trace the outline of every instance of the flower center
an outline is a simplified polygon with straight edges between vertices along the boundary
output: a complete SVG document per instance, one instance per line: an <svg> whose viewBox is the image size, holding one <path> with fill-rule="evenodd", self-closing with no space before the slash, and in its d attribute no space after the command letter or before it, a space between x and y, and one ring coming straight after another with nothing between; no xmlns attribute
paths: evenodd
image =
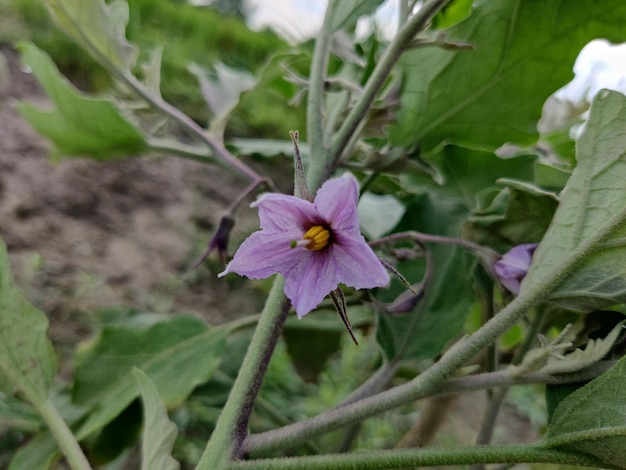
<svg viewBox="0 0 626 470"><path fill-rule="evenodd" d="M324 248L329 244L331 237L331 231L322 225L315 225L308 229L301 240L291 240L290 245L291 249L298 247L305 247L310 250L314 251L318 251Z"/></svg>

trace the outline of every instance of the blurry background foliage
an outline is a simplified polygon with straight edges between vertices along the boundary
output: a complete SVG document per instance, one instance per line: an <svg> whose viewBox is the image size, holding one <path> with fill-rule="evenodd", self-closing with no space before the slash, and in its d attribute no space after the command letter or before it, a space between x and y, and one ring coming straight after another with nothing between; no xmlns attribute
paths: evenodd
<svg viewBox="0 0 626 470"><path fill-rule="evenodd" d="M229 6L240 2L218 2L215 8L197 7L180 0L129 0L129 22L126 32L128 39L139 47L141 54L139 62L147 61L152 50L159 45L163 45L161 91L164 99L174 104L202 125L207 121L207 110L196 78L188 69L189 64L195 63L206 68L219 61L231 67L246 70L257 75L273 55L287 51L291 47L271 31L252 32L238 13L227 17L221 11L241 13L239 9ZM86 54L54 24L42 2L37 0L0 0L0 43L29 39L49 54L64 75L80 88L87 91L103 91L110 83L110 77L97 63ZM250 93L253 97L243 96L229 123L227 135L262 138L285 138L286 129L304 128L304 108L289 106L287 102L296 91L296 86L283 81L281 90L271 86L258 87ZM308 69L299 71L306 75Z"/></svg>

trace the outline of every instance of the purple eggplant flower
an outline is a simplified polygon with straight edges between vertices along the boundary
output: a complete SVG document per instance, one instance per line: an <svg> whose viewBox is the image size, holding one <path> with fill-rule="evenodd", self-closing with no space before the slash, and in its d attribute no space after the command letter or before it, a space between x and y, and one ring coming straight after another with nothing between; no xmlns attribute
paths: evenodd
<svg viewBox="0 0 626 470"><path fill-rule="evenodd" d="M503 286L511 292L515 294L519 294L521 283L527 273L531 263L534 252L539 244L533 243L523 244L514 247L502 256L499 260L494 263L495 272Z"/></svg>
<svg viewBox="0 0 626 470"><path fill-rule="evenodd" d="M266 278L276 273L282 274L285 279L285 294L291 301L299 318L310 312L332 291L342 283L357 289L380 287L388 284L389 276L383 265L360 233L357 210L358 186L356 179L347 172L342 177L329 180L320 187L313 203L293 196L270 193L260 196L252 206L259 208L260 230L252 234L243 242L226 268L219 276L234 272L252 279Z"/></svg>

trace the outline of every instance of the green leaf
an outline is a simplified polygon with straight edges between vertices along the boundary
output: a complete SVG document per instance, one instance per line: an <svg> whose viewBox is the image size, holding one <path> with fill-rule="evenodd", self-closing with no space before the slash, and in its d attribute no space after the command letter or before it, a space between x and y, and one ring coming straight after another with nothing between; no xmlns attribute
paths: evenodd
<svg viewBox="0 0 626 470"><path fill-rule="evenodd" d="M167 410L155 385L146 373L134 367L132 371L139 386L144 408L144 424L141 448L142 470L179 470L180 464L172 458L171 453L177 434L177 427L168 417Z"/></svg>
<svg viewBox="0 0 626 470"><path fill-rule="evenodd" d="M127 42L125 35L125 31L129 16L128 5L125 1L116 0L108 4L101 0L44 0L54 18L65 33L91 54L101 64L111 63L116 69L129 73L135 64L138 54L136 47Z"/></svg>
<svg viewBox="0 0 626 470"><path fill-rule="evenodd" d="M48 321L45 314L28 303L20 290L15 284L11 273L7 251L3 242L0 238L0 392L11 394L21 393L30 402L36 406L47 401L51 383L56 371L56 357L50 341L47 335Z"/></svg>
<svg viewBox="0 0 626 470"><path fill-rule="evenodd" d="M498 180L509 185L497 192L490 194L483 194L489 203L486 207L477 208L467 220L463 228L464 237L480 244L504 251L512 246L524 243L539 242L546 231L558 206L558 202L554 194L536 191L530 186L511 181Z"/></svg>
<svg viewBox="0 0 626 470"><path fill-rule="evenodd" d="M340 29L350 29L355 26L360 17L374 13L375 11L382 2L381 0L344 0L331 2L329 8L333 9L331 16L330 31L334 32Z"/></svg>
<svg viewBox="0 0 626 470"><path fill-rule="evenodd" d="M434 17L432 23L432 27L435 29L444 29L449 28L459 23L467 18L471 14L472 8L473 0L453 0L441 9Z"/></svg>
<svg viewBox="0 0 626 470"><path fill-rule="evenodd" d="M210 74L200 65L192 63L189 67L189 71L196 76L199 82L202 94L212 114L212 118L209 127L209 131L213 134L222 135L229 115L239 102L241 94L246 91L253 89L256 83L254 76L243 70L239 70L229 67L221 62L213 63L214 73Z"/></svg>
<svg viewBox="0 0 626 470"><path fill-rule="evenodd" d="M315 316L310 318L311 321L304 322L294 317L288 319L283 330L282 336L287 348L287 352L301 378L308 382L317 382L319 375L324 369L328 359L340 349L341 339L347 334L344 326L335 310L330 311L319 309ZM357 330L362 327L367 327L372 324L374 317L368 306L349 306L347 313L353 330Z"/></svg>
<svg viewBox="0 0 626 470"><path fill-rule="evenodd" d="M615 42L626 41L626 3L609 0L581 0L574 2L551 0L536 2L517 0L479 0L474 3L474 10L468 19L448 30L446 40L472 44L473 50L450 51L437 48L420 48L407 52L401 61L405 81L397 123L390 128L392 143L408 147L418 143L426 153L445 141L476 148L493 149L507 142L529 144L537 140L536 126L541 114L543 104L549 95L573 78L573 64L580 49L593 38L602 37Z"/></svg>
<svg viewBox="0 0 626 470"><path fill-rule="evenodd" d="M567 185L560 195L561 202L550 227L535 253L530 271L523 282L521 289L536 283L543 284L545 275L563 266L560 278L548 298L566 307L582 311L594 310L626 301L626 188L623 183L626 172L626 161L624 149L626 145L626 97L620 93L603 90L594 99L585 131L577 143L577 154L578 164Z"/></svg>
<svg viewBox="0 0 626 470"><path fill-rule="evenodd" d="M74 397L76 403L93 408L91 414L77 433L82 438L108 423L139 395L132 373L132 367L139 367L150 376L167 406L176 406L183 402L196 386L207 381L219 365L225 346L227 331L222 329L209 329L204 322L193 316L182 315L167 319L152 315L145 314L134 317L129 321L106 325L94 343L88 345L77 363L75 378Z"/></svg>
<svg viewBox="0 0 626 470"><path fill-rule="evenodd" d="M590 366L604 358L612 349L617 339L623 331L623 326L626 321L625 319L616 325L606 338L590 339L584 349L578 348L571 352L563 356L558 355L549 357L545 366L540 369L541 372L551 374L560 374L578 371Z"/></svg>
<svg viewBox="0 0 626 470"><path fill-rule="evenodd" d="M442 245L430 244L428 248L432 256L433 268L432 277L425 289L424 296L414 311L402 316L379 315L377 331L377 339L388 359L401 358L411 359L428 358L440 353L448 342L460 332L474 302L473 280L470 273L474 258L459 248ZM441 235L456 236L462 215L467 213L462 205L430 195L424 195L408 207L405 217L397 230L420 230ZM418 260L400 264L399 271L412 283L419 282L423 273L423 262ZM396 295L400 293L392 289L389 294Z"/></svg>
<svg viewBox="0 0 626 470"><path fill-rule="evenodd" d="M597 457L605 464L622 468L626 467L626 403L623 399L623 391L626 387L626 358L622 358L617 364L599 377L572 393L562 401L555 411L546 436L546 446L587 454ZM610 432L614 435L607 436Z"/></svg>
<svg viewBox="0 0 626 470"><path fill-rule="evenodd" d="M110 100L103 98L96 98L79 91L61 74L48 56L34 45L22 42L19 47L24 62L29 66L57 108L51 111L43 111L28 103L19 103L18 108L26 120L39 132L53 141L57 153L68 156L89 156L102 160L123 156L139 155L147 150L147 144L142 133L123 117Z"/></svg>
<svg viewBox="0 0 626 470"><path fill-rule="evenodd" d="M58 459L59 449L56 441L49 431L44 431L32 439L25 445L20 448L13 456L9 465L8 470L49 470L53 462Z"/></svg>
<svg viewBox="0 0 626 470"><path fill-rule="evenodd" d="M498 179L507 177L519 180L533 181L532 164L537 157L531 156L524 156L508 159L499 158L494 153L464 148L452 145L447 145L439 153L428 159L428 163L439 169L442 183L438 185L416 172L410 172L399 175L402 189L421 193L425 187L431 188L443 197L452 197L460 199L468 211L479 205L480 199L480 192L495 186Z"/></svg>

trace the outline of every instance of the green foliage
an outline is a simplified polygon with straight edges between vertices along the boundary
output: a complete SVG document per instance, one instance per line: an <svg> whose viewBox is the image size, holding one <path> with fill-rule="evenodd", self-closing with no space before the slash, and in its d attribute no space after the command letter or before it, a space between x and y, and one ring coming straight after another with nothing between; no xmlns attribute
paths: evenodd
<svg viewBox="0 0 626 470"><path fill-rule="evenodd" d="M626 447L626 406L622 398L623 391L626 386L626 358L623 358L607 372L571 394L563 400L555 411L546 435L546 444L551 447L556 446L560 448L592 455L600 459L605 465L620 468L626 467L626 455L623 451Z"/></svg>
<svg viewBox="0 0 626 470"><path fill-rule="evenodd" d="M472 44L473 50L447 50L436 48L421 48L406 53L401 61L404 76L401 105L397 122L390 128L390 138L394 144L408 147L417 143L427 152L445 141L473 148L494 149L507 142L530 144L537 139L536 124L541 114L542 105L548 96L571 79L574 60L580 49L593 38L603 37L613 41L625 40L626 4L588 0L564 3L558 0L550 0L539 2L500 0L475 1L472 14L464 21L448 30L448 40Z"/></svg>
<svg viewBox="0 0 626 470"><path fill-rule="evenodd" d="M348 30L352 29L356 24L358 19L362 16L373 13L382 2L381 0L344 0L344 1L331 4L332 9L330 15L331 20L330 27L330 31L334 32L341 29Z"/></svg>
<svg viewBox="0 0 626 470"><path fill-rule="evenodd" d="M135 65L137 58L137 49L126 41L125 30L128 20L128 4L122 0L116 0L108 4L101 0L45 0L59 26L78 44L91 54L97 61L110 63L123 73L129 73Z"/></svg>
<svg viewBox="0 0 626 470"><path fill-rule="evenodd" d="M82 350L77 362L73 392L75 404L91 408L91 413L79 430L79 435L84 437L103 426L116 416L139 395L132 373L133 366L142 369L153 381L166 405L173 406L181 404L196 386L207 381L218 367L225 346L226 330L210 329L200 320L191 316L178 316L167 320L149 315L137 315L128 320L105 325L97 339Z"/></svg>
<svg viewBox="0 0 626 470"><path fill-rule="evenodd" d="M453 0L441 9L433 19L433 23L432 25L434 29L445 29L453 26L466 19L470 15L472 10L473 0Z"/></svg>
<svg viewBox="0 0 626 470"><path fill-rule="evenodd" d="M622 123L626 117L626 97L618 92L603 91L595 97L586 128L577 145L577 156L578 164L566 187L561 194L561 202L549 229L535 254L533 265L522 285L522 289L534 284L543 282L542 277L559 266L567 265L569 257L576 256L576 269L564 268L558 284L550 295L550 299L575 310L592 310L626 301L626 263L623 242L626 232L626 193L621 175L626 169L623 154L626 143L626 131Z"/></svg>
<svg viewBox="0 0 626 470"><path fill-rule="evenodd" d="M53 111L43 111L25 102L19 105L20 112L39 132L52 140L56 148L55 153L59 156L79 156L90 155L98 159L104 160L116 157L139 155L147 150L147 144L142 133L120 114L110 100L92 97L81 92L62 76L49 57L32 44L24 43L20 45L24 62L29 65L56 106Z"/></svg>
<svg viewBox="0 0 626 470"><path fill-rule="evenodd" d="M142 463L141 470L176 470L181 467L170 455L177 433L176 425L168 419L167 410L160 396L156 387L147 374L134 367L133 373L140 389L144 410L142 446Z"/></svg>
<svg viewBox="0 0 626 470"><path fill-rule="evenodd" d="M47 335L48 321L45 314L28 303L19 289L15 286L10 269L7 251L4 243L0 239L0 391L10 395L19 394L37 407L48 400L48 395L56 369L56 357Z"/></svg>
<svg viewBox="0 0 626 470"><path fill-rule="evenodd" d="M151 50L163 44L161 91L165 99L181 108L189 115L201 123L209 118L196 78L187 68L192 62L207 67L220 60L230 67L257 72L273 54L287 49L287 44L270 31L251 32L240 18L226 17L211 9L198 7L170 0L132 0L128 2L129 14L127 38L140 48L140 62L149 61ZM53 25L46 9L39 0L14 0L13 6L25 29L21 34L49 53L61 71L74 82L90 89L100 90L110 84L106 72L73 41ZM302 117L272 92L261 90L257 94L262 101L248 102L239 110L233 124L236 135L253 135L257 137L284 137L292 127L302 127L293 123L302 121ZM276 113L276 106L281 106L284 112Z"/></svg>

